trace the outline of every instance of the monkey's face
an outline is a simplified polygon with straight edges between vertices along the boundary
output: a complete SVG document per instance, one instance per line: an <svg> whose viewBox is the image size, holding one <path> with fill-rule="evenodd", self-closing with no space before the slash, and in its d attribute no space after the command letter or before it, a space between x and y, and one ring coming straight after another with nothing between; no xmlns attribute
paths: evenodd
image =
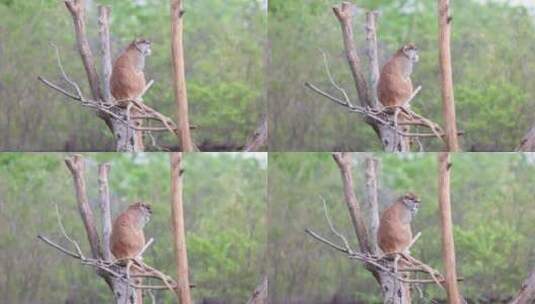
<svg viewBox="0 0 535 304"><path fill-rule="evenodd" d="M412 43L410 43L402 47L402 51L405 56L412 62L415 63L419 61L418 50L418 48Z"/></svg>
<svg viewBox="0 0 535 304"><path fill-rule="evenodd" d="M144 56L149 56L151 53L151 42L148 40L141 38L139 38L134 41L134 44L137 50Z"/></svg>
<svg viewBox="0 0 535 304"><path fill-rule="evenodd" d="M408 193L407 193L402 197L402 201L405 206L410 212L412 216L415 216L420 206L420 200L414 193L410 192Z"/></svg>
<svg viewBox="0 0 535 304"><path fill-rule="evenodd" d="M148 204L143 202L139 202L130 206L129 208L134 209L138 212L139 212L140 218L140 223L141 227L142 227L150 221L150 217L152 213L151 206Z"/></svg>

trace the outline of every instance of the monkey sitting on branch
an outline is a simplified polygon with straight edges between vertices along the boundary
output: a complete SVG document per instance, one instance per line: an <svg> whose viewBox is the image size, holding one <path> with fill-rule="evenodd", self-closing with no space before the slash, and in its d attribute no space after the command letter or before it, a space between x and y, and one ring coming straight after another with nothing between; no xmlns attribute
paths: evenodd
<svg viewBox="0 0 535 304"><path fill-rule="evenodd" d="M110 82L110 87L111 93L119 107L126 107L133 101L141 102L141 94L145 91L146 83L144 72L145 62L145 58L151 54L151 41L141 38L137 38L129 44L125 51L117 58L113 66Z"/></svg>
<svg viewBox="0 0 535 304"><path fill-rule="evenodd" d="M420 200L413 192L408 192L396 200L393 204L383 211L381 217L377 236L380 249L386 254L397 253L408 253L408 248L413 239L413 236L410 224L417 212L420 205Z"/></svg>
<svg viewBox="0 0 535 304"><path fill-rule="evenodd" d="M147 84L144 73L145 63L146 57L151 54L151 42L143 38L137 38L131 42L128 46L115 61L110 79L110 90L117 106L126 109L127 120L130 120L130 109L134 106L134 114L143 114L154 115L165 127L169 131L175 135L176 125L171 120L143 103L142 96L152 84L152 80ZM142 147L142 140L143 132L139 131L135 133L139 143ZM140 128L143 125L141 119L134 119L136 127Z"/></svg>
<svg viewBox="0 0 535 304"><path fill-rule="evenodd" d="M384 107L402 107L407 106L406 102L409 102L413 93L413 85L410 77L412 73L414 63L417 63L419 59L417 47L412 42L400 48L386 63L381 71L377 87L378 99Z"/></svg>
<svg viewBox="0 0 535 304"><path fill-rule="evenodd" d="M115 258L121 262L126 260L126 273L129 277L129 269L133 264L133 260L141 260L142 251L145 246L145 237L143 229L145 225L149 222L152 211L150 205L142 202L138 202L131 205L116 218L114 222L110 238L110 249ZM136 303L142 303L142 289L136 289ZM142 279L135 280L136 284L141 285ZM135 275L139 271L134 271Z"/></svg>

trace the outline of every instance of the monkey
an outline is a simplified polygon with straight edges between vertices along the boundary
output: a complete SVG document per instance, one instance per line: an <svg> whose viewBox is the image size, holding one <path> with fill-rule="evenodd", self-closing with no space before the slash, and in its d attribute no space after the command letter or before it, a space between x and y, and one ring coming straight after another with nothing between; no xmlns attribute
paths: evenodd
<svg viewBox="0 0 535 304"><path fill-rule="evenodd" d="M413 85L410 77L412 73L414 63L419 62L418 49L413 43L409 43L398 50L387 62L383 67L380 74L377 90L378 98L382 105L386 107L399 106L403 106L408 100L413 92Z"/></svg>
<svg viewBox="0 0 535 304"><path fill-rule="evenodd" d="M144 75L145 57L151 55L151 42L143 38L137 38L129 44L125 51L117 58L113 66L112 73L110 79L110 85L111 93L120 107L126 107L131 100L138 100L146 85L146 81Z"/></svg>
<svg viewBox="0 0 535 304"><path fill-rule="evenodd" d="M378 244L381 250L386 254L397 252L406 252L408 246L412 240L412 233L410 224L413 218L416 214L420 205L420 200L413 192L408 192L396 200L393 204L383 211L380 220L378 232Z"/></svg>
<svg viewBox="0 0 535 304"><path fill-rule="evenodd" d="M144 226L149 222L152 210L150 205L142 202L138 202L131 205L114 220L112 231L110 238L110 248L112 253L116 259L134 258L145 245L145 238L143 230Z"/></svg>
<svg viewBox="0 0 535 304"><path fill-rule="evenodd" d="M142 202L138 202L131 205L116 218L113 224L110 240L110 248L113 255L116 259L138 258L137 256L145 245L145 238L143 228L150 220L152 210L150 205ZM142 289L136 289L136 303L142 303ZM141 278L135 281L138 285L142 283Z"/></svg>
<svg viewBox="0 0 535 304"><path fill-rule="evenodd" d="M127 108L127 115L129 115L129 106L131 106L133 101L140 103L142 102L141 95L146 86L146 82L144 74L145 58L151 54L151 42L143 38L138 38L131 42L124 52L117 58L113 66L112 73L110 79L110 87L111 93L115 100L116 105L123 108ZM143 132L136 130L135 135L138 149L143 151ZM141 120L135 120L135 125L140 128L142 124Z"/></svg>

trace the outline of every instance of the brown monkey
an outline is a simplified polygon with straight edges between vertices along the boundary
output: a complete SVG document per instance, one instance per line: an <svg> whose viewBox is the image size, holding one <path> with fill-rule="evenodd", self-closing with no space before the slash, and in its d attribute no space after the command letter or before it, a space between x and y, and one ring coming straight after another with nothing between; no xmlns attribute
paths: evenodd
<svg viewBox="0 0 535 304"><path fill-rule="evenodd" d="M110 239L110 247L112 253L116 259L132 258L136 256L145 244L145 238L143 230L145 224L149 222L152 211L150 205L142 202L138 202L131 205L116 218L114 222Z"/></svg>
<svg viewBox="0 0 535 304"><path fill-rule="evenodd" d="M143 70L145 65L145 57L151 54L151 41L141 38L139 38L134 40L116 60L113 66L110 82L111 93L116 100L117 104L122 107L126 107L131 99L138 100L146 85L146 82Z"/></svg>
<svg viewBox="0 0 535 304"><path fill-rule="evenodd" d="M378 98L384 107L397 106L402 106L410 97L413 92L413 86L410 78L413 68L413 64L419 61L418 50L414 44L410 43L401 48L390 58L381 71L377 89L378 91Z"/></svg>
<svg viewBox="0 0 535 304"><path fill-rule="evenodd" d="M111 251L115 258L118 259L133 258L137 256L145 244L145 238L143 230L144 226L149 222L152 211L150 205L142 202L138 202L131 205L116 218L113 224L110 240L110 245ZM136 289L136 303L142 303L142 289ZM136 281L137 285L142 283L142 279L137 279ZM135 273L136 271L132 269L131 273Z"/></svg>
<svg viewBox="0 0 535 304"><path fill-rule="evenodd" d="M412 233L410 224L420 205L420 200L414 193L408 192L396 200L391 206L384 210L381 216L378 232L378 245L385 254L396 252L405 252L412 239Z"/></svg>

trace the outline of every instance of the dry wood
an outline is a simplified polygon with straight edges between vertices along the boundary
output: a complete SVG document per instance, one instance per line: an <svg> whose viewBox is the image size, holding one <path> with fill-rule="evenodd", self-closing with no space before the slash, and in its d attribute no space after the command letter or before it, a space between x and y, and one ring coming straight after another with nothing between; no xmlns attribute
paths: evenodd
<svg viewBox="0 0 535 304"><path fill-rule="evenodd" d="M106 261L112 261L112 256L110 246L110 239L112 227L111 215L110 196L108 182L108 176L110 168L110 163L99 164L99 176L98 180L99 184L100 204L101 214L102 227L103 245L103 259Z"/></svg>
<svg viewBox="0 0 535 304"><path fill-rule="evenodd" d="M353 29L352 22L354 7L350 2L342 2L342 4L337 6L333 6L333 11L340 23L342 31L346 57L349 64L361 105L364 106L372 106L368 97L368 89L366 80L360 63L361 61L356 50L353 35Z"/></svg>
<svg viewBox="0 0 535 304"><path fill-rule="evenodd" d="M171 202L172 210L173 242L176 259L176 267L178 284L176 291L180 304L192 304L191 300L189 280L188 259L187 254L183 205L183 182L182 177L183 171L181 166L182 160L182 153L180 152L171 153L170 159L171 169L171 190L172 198Z"/></svg>
<svg viewBox="0 0 535 304"><path fill-rule="evenodd" d="M447 146L448 151L455 152L459 151L459 146L457 132L455 107L453 85L451 59L450 43L451 29L451 17L449 11L449 0L437 0L438 8L439 40L439 60L441 76L441 88L443 107L443 114L445 125L445 130Z"/></svg>
<svg viewBox="0 0 535 304"><path fill-rule="evenodd" d="M83 157L78 154L65 158L65 162L72 175L75 189L78 208L86 231L93 258L97 259L102 256L99 237L96 228L94 217L88 201L86 190L84 173L85 175L85 165Z"/></svg>
<svg viewBox="0 0 535 304"><path fill-rule="evenodd" d="M267 140L268 136L268 129L267 116L264 116L261 120L260 124L255 131L248 139L246 144L243 150L245 152L252 152L259 151L262 147L266 145Z"/></svg>
<svg viewBox="0 0 535 304"><path fill-rule="evenodd" d="M458 288L457 281L456 265L451 213L450 192L450 169L451 165L448 152L442 152L438 155L439 171L438 185L439 195L439 212L441 224L442 250L446 283L446 288L448 296L448 304L460 304L461 300Z"/></svg>
<svg viewBox="0 0 535 304"><path fill-rule="evenodd" d="M370 253L374 255L380 254L377 241L377 236L379 225L378 191L377 173L378 167L378 159L371 157L366 159L366 193L367 201L366 199L364 205L366 212L367 228L369 244Z"/></svg>
<svg viewBox="0 0 535 304"><path fill-rule="evenodd" d="M516 149L516 151L523 152L535 152L535 123L530 129L526 135L524 136L519 145Z"/></svg>
<svg viewBox="0 0 535 304"><path fill-rule="evenodd" d="M332 154L333 158L340 169L343 185L345 202L346 202L353 225L355 233L358 239L361 252L370 253L367 235L367 231L360 208L360 206L356 196L353 191L353 182L351 170L352 168L352 158L351 153L337 152Z"/></svg>
<svg viewBox="0 0 535 304"><path fill-rule="evenodd" d="M190 152L194 150L194 145L190 133L187 92L185 74L185 69L183 45L183 0L171 0L171 39L173 71L173 88L175 93L176 111L176 118L178 122L178 128L177 133L180 144L181 150L185 152Z"/></svg>
<svg viewBox="0 0 535 304"><path fill-rule="evenodd" d="M112 97L110 89L110 81L112 69L111 58L110 36L109 27L110 6L100 5L98 6L99 12L99 33L101 49L101 68L102 72L103 88L102 97L104 102L112 102Z"/></svg>
<svg viewBox="0 0 535 304"><path fill-rule="evenodd" d="M528 304L535 303L535 268L533 268L530 273L528 277L522 284L521 288L518 293L515 297L510 303L511 304Z"/></svg>
<svg viewBox="0 0 535 304"><path fill-rule="evenodd" d="M253 293L247 302L247 304L267 304L268 302L268 279L266 275L262 280L262 281L255 289Z"/></svg>
<svg viewBox="0 0 535 304"><path fill-rule="evenodd" d="M82 59L83 63L89 82L93 99L98 100L102 99L97 71L95 65L93 55L87 39L85 27L85 0L66 0L64 2L73 19L78 49Z"/></svg>

